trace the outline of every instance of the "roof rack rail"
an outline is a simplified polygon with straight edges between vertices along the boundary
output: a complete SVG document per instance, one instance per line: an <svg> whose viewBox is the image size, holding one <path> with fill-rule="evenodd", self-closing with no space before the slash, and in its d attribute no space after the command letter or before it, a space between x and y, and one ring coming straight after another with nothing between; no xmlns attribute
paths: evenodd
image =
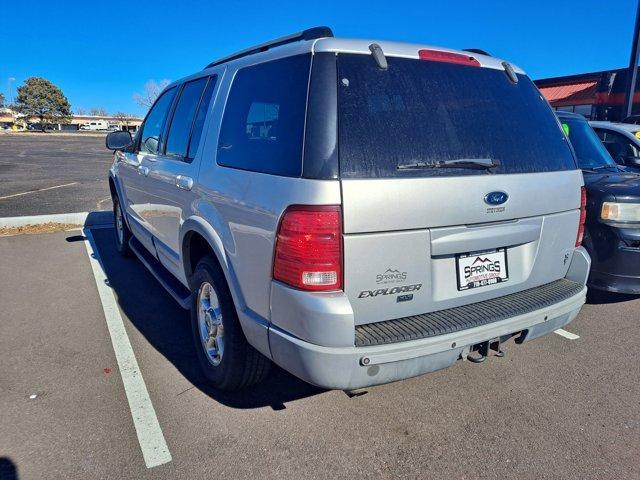
<svg viewBox="0 0 640 480"><path fill-rule="evenodd" d="M305 41L334 36L331 28L324 26L310 28L290 35L289 35L272 40L240 51L214 61L208 64L205 69L227 62L250 55L268 50L275 47L299 41Z"/></svg>
<svg viewBox="0 0 640 480"><path fill-rule="evenodd" d="M475 48L466 48L468 49L463 49L463 51L480 54L482 55L491 56L489 53L484 50Z"/></svg>

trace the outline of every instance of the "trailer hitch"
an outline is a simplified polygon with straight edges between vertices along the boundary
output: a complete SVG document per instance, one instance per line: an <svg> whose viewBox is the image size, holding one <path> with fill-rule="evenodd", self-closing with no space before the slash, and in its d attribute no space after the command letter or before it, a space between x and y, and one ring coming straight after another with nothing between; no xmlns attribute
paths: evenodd
<svg viewBox="0 0 640 480"><path fill-rule="evenodd" d="M505 356L505 352L501 350L500 345L500 338L496 338L498 339L489 340L478 344L473 346L470 351L466 358L473 363L481 363L485 361L488 355L490 350L494 351L496 357L501 358ZM478 355L472 355L471 351L472 352L478 352Z"/></svg>

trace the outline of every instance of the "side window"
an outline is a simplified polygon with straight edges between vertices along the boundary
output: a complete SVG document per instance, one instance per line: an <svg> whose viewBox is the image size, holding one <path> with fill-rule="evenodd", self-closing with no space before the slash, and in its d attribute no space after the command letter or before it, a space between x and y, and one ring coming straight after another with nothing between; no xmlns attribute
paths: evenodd
<svg viewBox="0 0 640 480"><path fill-rule="evenodd" d="M195 119L188 149L187 158L193 158L197 152L202 134L204 123L211 101L217 78L218 77L214 76L210 77L199 105Z"/></svg>
<svg viewBox="0 0 640 480"><path fill-rule="evenodd" d="M305 54L272 61L244 68L238 71L233 82L227 101L221 127L217 161L220 165L241 169L286 176L301 176L303 138L310 64L310 55Z"/></svg>
<svg viewBox="0 0 640 480"><path fill-rule="evenodd" d="M640 157L640 153L638 147L634 143L634 142L629 139L625 136L618 133L614 133L615 140L622 145L623 155L631 157Z"/></svg>
<svg viewBox="0 0 640 480"><path fill-rule="evenodd" d="M616 162L623 163L627 157L640 157L640 152L633 142L623 135L616 132L606 132L606 137L604 142L605 146Z"/></svg>
<svg viewBox="0 0 640 480"><path fill-rule="evenodd" d="M166 142L166 154L183 158L187 156L188 145L194 118L208 79L205 77L186 83L183 88L176 105Z"/></svg>
<svg viewBox="0 0 640 480"><path fill-rule="evenodd" d="M176 92L176 88L174 87L163 93L153 106L146 118L142 129L140 147L140 152L146 153L157 154L161 135L165 121Z"/></svg>

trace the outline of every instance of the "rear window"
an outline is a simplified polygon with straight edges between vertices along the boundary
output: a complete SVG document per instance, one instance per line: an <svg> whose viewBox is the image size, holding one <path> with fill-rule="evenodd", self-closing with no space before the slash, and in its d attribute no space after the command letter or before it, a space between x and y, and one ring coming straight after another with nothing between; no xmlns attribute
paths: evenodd
<svg viewBox="0 0 640 480"><path fill-rule="evenodd" d="M205 119L212 97L217 78L218 77L214 76L210 77L201 100L196 114L188 150L187 158L193 158L198 150L202 134Z"/></svg>
<svg viewBox="0 0 640 480"><path fill-rule="evenodd" d="M194 118L203 92L208 80L206 76L185 84L177 103L167 138L166 154L182 158L187 156L188 145Z"/></svg>
<svg viewBox="0 0 640 480"><path fill-rule="evenodd" d="M370 55L340 54L338 58L339 138L340 173L346 178L453 176L542 172L575 169L576 165L567 142L550 108L528 77L518 74L519 83L512 83L504 71L436 62L388 57L388 70L381 70ZM490 162L499 165L493 168L432 168L435 163L449 160Z"/></svg>
<svg viewBox="0 0 640 480"><path fill-rule="evenodd" d="M577 157L580 169L595 169L603 167L614 167L615 163L600 139L587 121L581 118L562 118L561 116L560 120L564 131L569 138Z"/></svg>
<svg viewBox="0 0 640 480"><path fill-rule="evenodd" d="M300 176L302 167L302 154L310 63L310 55L298 55L243 68L237 72L230 91L222 121L217 160L218 164L229 167L285 176Z"/></svg>

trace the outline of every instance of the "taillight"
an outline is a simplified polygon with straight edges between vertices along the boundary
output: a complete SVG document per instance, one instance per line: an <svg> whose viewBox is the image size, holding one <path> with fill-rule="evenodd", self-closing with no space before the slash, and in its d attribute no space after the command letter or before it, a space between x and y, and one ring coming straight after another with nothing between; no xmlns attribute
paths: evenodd
<svg viewBox="0 0 640 480"><path fill-rule="evenodd" d="M456 53L439 51L435 50L422 49L418 51L419 59L464 65L479 67L481 66L480 62L475 58L471 56Z"/></svg>
<svg viewBox="0 0 640 480"><path fill-rule="evenodd" d="M290 206L283 215L277 234L273 270L273 278L297 288L305 290L315 291L338 290L342 288L342 260L341 211L339 206Z"/></svg>
<svg viewBox="0 0 640 480"><path fill-rule="evenodd" d="M578 232L575 246L578 247L582 245L584 235L586 218L586 203L587 205L586 191L585 187L581 187L581 194L580 215Z"/></svg>

